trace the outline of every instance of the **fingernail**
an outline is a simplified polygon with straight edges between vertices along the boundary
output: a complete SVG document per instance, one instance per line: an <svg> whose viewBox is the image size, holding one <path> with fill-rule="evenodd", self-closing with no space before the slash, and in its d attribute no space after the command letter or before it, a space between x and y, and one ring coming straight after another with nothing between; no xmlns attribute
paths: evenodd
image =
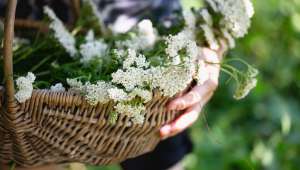
<svg viewBox="0 0 300 170"><path fill-rule="evenodd" d="M171 126L170 125L167 125L163 126L160 130L160 135L162 139L168 135L171 131Z"/></svg>

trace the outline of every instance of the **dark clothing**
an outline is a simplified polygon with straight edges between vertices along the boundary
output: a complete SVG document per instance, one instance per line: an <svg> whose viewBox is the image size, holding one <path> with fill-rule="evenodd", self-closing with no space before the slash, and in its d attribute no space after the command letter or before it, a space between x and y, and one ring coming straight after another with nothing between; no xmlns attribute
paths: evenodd
<svg viewBox="0 0 300 170"><path fill-rule="evenodd" d="M103 20L105 24L113 24L119 16L124 15L130 18L135 18L139 20L145 18L150 18L156 22L163 22L168 21L173 22L176 16L172 14L176 11L181 10L179 0L93 0L97 5ZM156 149L152 152L133 159L127 160L121 164L124 170L164 170L174 165L184 157L188 153L192 151L192 145L186 131L176 136L161 142ZM72 14L70 7L70 0L19 0L18 2L16 18L41 20L43 16L43 6L47 5L51 7L59 18L65 22L69 22ZM7 0L0 0L0 16L4 16L5 10L5 4Z"/></svg>
<svg viewBox="0 0 300 170"><path fill-rule="evenodd" d="M175 15L171 15L176 11L181 10L181 6L179 0L92 0L98 7L100 13L105 24L111 24L115 22L119 16L124 15L130 18L136 18L139 20L145 18L150 18L156 22L171 21L175 19ZM38 20L42 19L43 15L43 6L47 5L52 8L60 19L65 22L69 22L72 17L72 11L70 10L71 2L70 0L18 0L17 13L15 17L25 19L33 19ZM5 10L5 4L7 0L0 0L0 16L4 16Z"/></svg>
<svg viewBox="0 0 300 170"><path fill-rule="evenodd" d="M161 142L153 152L140 156L136 158L130 159L122 163L121 165L124 170L165 170L171 167L181 160L182 160L184 156L192 151L192 144L186 131L174 137L168 139Z"/></svg>

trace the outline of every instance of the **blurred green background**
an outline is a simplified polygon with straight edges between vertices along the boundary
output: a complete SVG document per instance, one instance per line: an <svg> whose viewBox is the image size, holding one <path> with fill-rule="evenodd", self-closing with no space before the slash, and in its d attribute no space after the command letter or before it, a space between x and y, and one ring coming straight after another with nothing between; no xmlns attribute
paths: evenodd
<svg viewBox="0 0 300 170"><path fill-rule="evenodd" d="M232 88L221 83L221 86L216 93L213 99L206 108L198 122L191 129L191 134L195 147L193 153L187 156L184 160L184 164L187 170L282 170L296 170L300 169L300 0L254 0L256 14L254 18L252 27L247 37L239 41L237 47L229 53L228 57L240 57L255 65L261 72L257 88L253 91L249 97L241 101L236 101L232 99ZM199 0L182 0L185 8L192 6L200 6ZM118 170L118 166L111 166L109 167L89 167L89 170Z"/></svg>

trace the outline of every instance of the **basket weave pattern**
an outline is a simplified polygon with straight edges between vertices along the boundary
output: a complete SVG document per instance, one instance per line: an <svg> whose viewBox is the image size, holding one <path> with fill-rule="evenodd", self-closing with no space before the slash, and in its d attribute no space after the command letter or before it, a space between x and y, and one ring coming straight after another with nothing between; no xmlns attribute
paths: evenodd
<svg viewBox="0 0 300 170"><path fill-rule="evenodd" d="M134 157L153 150L160 140L158 133L160 127L174 119L178 113L165 110L165 105L170 99L155 93L153 98L150 102L146 104L145 121L140 125L131 123L130 118L121 114L114 125L110 124L108 120L109 115L113 109L114 102L106 104L99 104L95 106L89 105L83 97L77 94L70 92L53 92L46 90L34 90L31 99L21 104L14 99L14 90L12 56L12 42L14 34L14 28L15 12L17 0L10 0L8 3L5 25L4 49L4 68L5 88L0 86L0 163L7 163L14 161L19 167L30 167L54 163L75 162L79 162L97 165L103 165L120 162L128 158Z"/></svg>
<svg viewBox="0 0 300 170"><path fill-rule="evenodd" d="M7 163L12 160L19 165L27 167L41 165L50 163L77 162L82 162L97 165L102 165L120 162L128 158L134 157L152 150L156 146L159 141L158 129L164 124L174 119L176 114L172 112L168 112L164 109L168 99L157 94L151 102L146 105L145 123L141 125L136 124L132 124L129 117L121 115L114 126L108 122L108 117L113 108L113 103L101 104L94 106L89 105L82 96L66 92L52 92L44 90L37 90L33 92L31 99L22 104L14 105L15 114L7 113L1 106L0 127L0 158L2 162Z"/></svg>

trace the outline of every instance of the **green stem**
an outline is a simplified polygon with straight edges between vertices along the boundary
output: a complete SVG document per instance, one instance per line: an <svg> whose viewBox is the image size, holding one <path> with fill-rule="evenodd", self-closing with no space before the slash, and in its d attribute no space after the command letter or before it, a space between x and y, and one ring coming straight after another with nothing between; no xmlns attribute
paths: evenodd
<svg viewBox="0 0 300 170"><path fill-rule="evenodd" d="M32 68L31 67L30 72L34 72L36 70L46 62L54 56L52 55L50 55L46 57L36 65Z"/></svg>
<svg viewBox="0 0 300 170"><path fill-rule="evenodd" d="M245 61L239 58L232 58L228 59L225 59L225 62L236 61L238 61L242 63L248 67L250 66L252 65L250 65Z"/></svg>
<svg viewBox="0 0 300 170"><path fill-rule="evenodd" d="M49 75L51 73L48 69L47 71L41 72L35 74L36 76L40 76Z"/></svg>
<svg viewBox="0 0 300 170"><path fill-rule="evenodd" d="M31 54L36 51L40 49L46 45L47 45L46 42L43 41L43 42L39 44L36 48L32 49L34 48L31 48L19 58L14 61L14 64L16 64L21 61L25 59Z"/></svg>
<svg viewBox="0 0 300 170"><path fill-rule="evenodd" d="M221 72L222 71L227 74L231 77L237 82L239 82L237 76L233 74L229 71L223 68L221 68Z"/></svg>
<svg viewBox="0 0 300 170"><path fill-rule="evenodd" d="M11 170L15 170L15 168L16 164L13 162L9 169Z"/></svg>

